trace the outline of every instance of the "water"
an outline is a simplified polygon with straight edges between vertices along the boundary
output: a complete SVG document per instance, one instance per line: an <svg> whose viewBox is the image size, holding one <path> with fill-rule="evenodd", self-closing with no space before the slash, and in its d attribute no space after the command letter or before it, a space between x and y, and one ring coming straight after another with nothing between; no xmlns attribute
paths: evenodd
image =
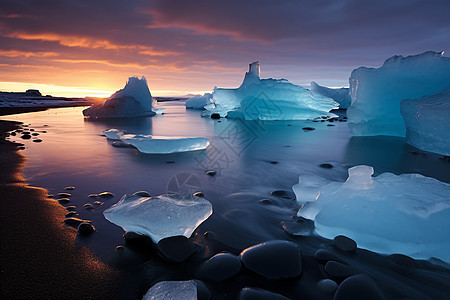
<svg viewBox="0 0 450 300"><path fill-rule="evenodd" d="M347 169L354 165L365 164L373 166L377 175L384 172L403 173L419 173L450 183L448 163L439 159L439 155L421 152L405 143L404 139L391 137L351 138L346 122L281 121L265 122L222 119L216 120L200 117L200 111L186 110L183 102L164 102L161 106L166 108L165 114L152 117L133 120L88 121L82 117L82 107L52 109L47 111L7 116L6 119L21 121L38 131L46 130L39 135L43 143L35 143L16 137L12 139L26 144L26 148L23 152L27 159L24 175L29 185L47 188L52 195L63 191L65 186L75 186L70 205L76 205L81 218L92 220L97 230L93 238L77 240L82 245L87 246L105 262L110 263L114 260L114 247L125 244L122 237L123 230L105 220L102 213L107 208L118 201L122 195L146 189L153 196L170 192L190 193L201 190L213 206L214 214L197 229L194 239L202 239L204 231L212 231L218 240L231 248L241 249L266 240L289 238L279 222L289 221L299 208L295 200L271 195L271 191L280 190L291 191L291 187L298 182L299 175L313 173L331 180L344 181L347 177ZM111 128L123 129L129 132L167 136L199 136L208 138L212 145L203 151L164 155L148 155L131 148L116 148L102 135L102 131ZM115 198L103 200L104 204L91 210L84 209L83 205L94 201L87 195L109 190L115 194ZM259 202L263 199L271 199L274 205L264 205ZM218 173L214 177L203 174L208 170L214 170ZM334 166L331 170L319 166L327 162ZM315 127L314 131L303 131L302 127ZM346 113L340 112L341 117Z"/></svg>

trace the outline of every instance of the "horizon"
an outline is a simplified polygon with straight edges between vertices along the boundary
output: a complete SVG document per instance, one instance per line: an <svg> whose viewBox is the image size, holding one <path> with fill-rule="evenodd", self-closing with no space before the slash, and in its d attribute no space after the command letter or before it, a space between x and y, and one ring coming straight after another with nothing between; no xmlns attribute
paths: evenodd
<svg viewBox="0 0 450 300"><path fill-rule="evenodd" d="M361 66L380 67L386 59L395 55L409 56L428 51L449 51L450 22L446 12L450 10L450 2L441 0L425 1L368 1L347 0L327 3L309 0L300 2L276 3L269 1L226 2L208 1L185 2L176 0L124 3L120 1L101 1L91 2L51 1L32 3L18 0L0 2L0 90L18 92L37 88L45 95L72 97L107 97L124 86L129 76L146 76L151 94L157 97L178 97L190 94L201 94L212 91L214 87L234 88L240 85L250 62L261 61L261 78L287 78L290 82L306 87L312 81L327 87L347 87L351 71Z"/></svg>

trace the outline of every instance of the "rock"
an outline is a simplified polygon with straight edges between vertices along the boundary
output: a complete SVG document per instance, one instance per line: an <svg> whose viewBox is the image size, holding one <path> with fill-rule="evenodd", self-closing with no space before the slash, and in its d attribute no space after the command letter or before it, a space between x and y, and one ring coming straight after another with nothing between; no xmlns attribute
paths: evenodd
<svg viewBox="0 0 450 300"><path fill-rule="evenodd" d="M204 193L199 191L200 192L195 192L193 195L193 196L198 197L204 197Z"/></svg>
<svg viewBox="0 0 450 300"><path fill-rule="evenodd" d="M75 211L70 211L66 213L65 216L67 218L73 217L73 216L77 215L77 212Z"/></svg>
<svg viewBox="0 0 450 300"><path fill-rule="evenodd" d="M218 113L214 113L212 114L211 115L211 119L220 119L221 118L219 114Z"/></svg>
<svg viewBox="0 0 450 300"><path fill-rule="evenodd" d="M328 127L332 127L336 125L333 124L327 124Z"/></svg>
<svg viewBox="0 0 450 300"><path fill-rule="evenodd" d="M16 136L16 133L15 132L11 132L10 135L12 136Z"/></svg>
<svg viewBox="0 0 450 300"><path fill-rule="evenodd" d="M175 236L162 239L157 243L157 247L158 251L163 258L171 262L179 263L186 260L197 252L197 249L194 243L192 243L189 239L184 236Z"/></svg>
<svg viewBox="0 0 450 300"><path fill-rule="evenodd" d="M92 202L96 205L100 206L103 205L103 202L97 201Z"/></svg>
<svg viewBox="0 0 450 300"><path fill-rule="evenodd" d="M317 249L314 255L317 260L322 263L324 263L331 260L336 261L341 261L336 254L331 251L324 249Z"/></svg>
<svg viewBox="0 0 450 300"><path fill-rule="evenodd" d="M93 205L89 203L87 203L82 206L85 207L87 209L93 209Z"/></svg>
<svg viewBox="0 0 450 300"><path fill-rule="evenodd" d="M118 148L134 148L134 146L130 145L130 144L120 140L116 141L114 141L112 142L112 146Z"/></svg>
<svg viewBox="0 0 450 300"><path fill-rule="evenodd" d="M230 253L219 253L209 259L203 263L200 270L200 274L205 277L211 280L219 282L230 278L236 275L240 272L241 268L241 263L240 258Z"/></svg>
<svg viewBox="0 0 450 300"><path fill-rule="evenodd" d="M114 194L110 192L104 192L100 193L96 196L103 198L110 198L114 197Z"/></svg>
<svg viewBox="0 0 450 300"><path fill-rule="evenodd" d="M316 129L312 127L311 127L303 127L302 130L307 131L312 131Z"/></svg>
<svg viewBox="0 0 450 300"><path fill-rule="evenodd" d="M216 171L210 170L208 171L206 171L205 174L211 176L215 176L216 175Z"/></svg>
<svg viewBox="0 0 450 300"><path fill-rule="evenodd" d="M267 199L262 199L258 201L260 202L258 203L265 205L272 205L275 204L271 201L273 200Z"/></svg>
<svg viewBox="0 0 450 300"><path fill-rule="evenodd" d="M78 218L71 217L64 219L64 223L68 225L75 225L77 226L83 222L83 220Z"/></svg>
<svg viewBox="0 0 450 300"><path fill-rule="evenodd" d="M338 284L334 281L330 279L321 279L317 284L318 289L322 292L328 294L333 294L336 290L338 286Z"/></svg>
<svg viewBox="0 0 450 300"><path fill-rule="evenodd" d="M33 142L39 143L43 141L40 139L35 139L34 138Z"/></svg>
<svg viewBox="0 0 450 300"><path fill-rule="evenodd" d="M292 222L282 221L281 224L284 230L291 235L298 236L311 236L313 235L314 227L313 222L303 222L305 223L297 222Z"/></svg>
<svg viewBox="0 0 450 300"><path fill-rule="evenodd" d="M278 164L278 162L276 161L271 161L268 163L273 164Z"/></svg>
<svg viewBox="0 0 450 300"><path fill-rule="evenodd" d="M98 194L89 194L88 197L90 198L94 198L98 197Z"/></svg>
<svg viewBox="0 0 450 300"><path fill-rule="evenodd" d="M23 139L31 139L31 135L27 134L25 134L20 137Z"/></svg>
<svg viewBox="0 0 450 300"><path fill-rule="evenodd" d="M320 164L320 167L328 169L334 168L332 167L334 166L328 163L322 163L324 164Z"/></svg>
<svg viewBox="0 0 450 300"><path fill-rule="evenodd" d="M56 195L60 198L68 198L72 196L70 193L59 193Z"/></svg>
<svg viewBox="0 0 450 300"><path fill-rule="evenodd" d="M334 261L330 260L332 261L328 261L325 265L325 271L332 277L338 279L342 279L348 277L357 273L357 271L352 267L348 265L338 262Z"/></svg>
<svg viewBox="0 0 450 300"><path fill-rule="evenodd" d="M175 163L175 161L166 161L167 164L171 164Z"/></svg>
<svg viewBox="0 0 450 300"><path fill-rule="evenodd" d="M145 191L138 191L134 193L133 196L148 197L152 196L148 193L150 192Z"/></svg>
<svg viewBox="0 0 450 300"><path fill-rule="evenodd" d="M333 246L342 251L350 253L354 253L357 249L357 245L355 241L347 237L342 235L337 235L333 240Z"/></svg>
<svg viewBox="0 0 450 300"><path fill-rule="evenodd" d="M286 199L295 200L295 194L291 191L280 190L276 190L271 192L271 195L282 198Z"/></svg>
<svg viewBox="0 0 450 300"><path fill-rule="evenodd" d="M33 136L38 136L39 134L40 133L35 133L37 132L30 134Z"/></svg>
<svg viewBox="0 0 450 300"><path fill-rule="evenodd" d="M75 211L76 210L76 206L72 206L74 205L66 207L67 210L70 211Z"/></svg>
<svg viewBox="0 0 450 300"><path fill-rule="evenodd" d="M65 190L75 190L75 187L73 186L69 186L65 187Z"/></svg>
<svg viewBox="0 0 450 300"><path fill-rule="evenodd" d="M358 299L371 300L382 300L386 299L386 298L381 291L374 281L368 276L364 274L359 274L350 277L344 280L339 286L334 296L334 300Z"/></svg>
<svg viewBox="0 0 450 300"><path fill-rule="evenodd" d="M301 275L302 271L301 249L300 246L292 242L280 240L273 240L253 246L244 250L240 255L241 260L246 268L260 275L269 279L284 279L297 277Z"/></svg>
<svg viewBox="0 0 450 300"><path fill-rule="evenodd" d="M197 299L200 300L210 300L212 297L211 293L207 287L202 281L196 279L192 280L196 283L197 287Z"/></svg>
<svg viewBox="0 0 450 300"><path fill-rule="evenodd" d="M83 222L78 225L78 233L82 235L88 235L94 232L95 231L95 227L91 224L87 222Z"/></svg>
<svg viewBox="0 0 450 300"><path fill-rule="evenodd" d="M61 204L66 204L70 202L70 199L68 198L60 198L62 199L58 199L58 202Z"/></svg>
<svg viewBox="0 0 450 300"><path fill-rule="evenodd" d="M241 300L289 300L289 298L287 298L279 294L268 291L262 289L245 287L240 291L238 299Z"/></svg>

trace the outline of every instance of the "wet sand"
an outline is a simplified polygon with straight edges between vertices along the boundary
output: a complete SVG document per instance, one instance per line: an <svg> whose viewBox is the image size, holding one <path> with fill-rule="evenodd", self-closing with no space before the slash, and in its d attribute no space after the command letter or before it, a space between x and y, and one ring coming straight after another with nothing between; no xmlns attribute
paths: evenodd
<svg viewBox="0 0 450 300"><path fill-rule="evenodd" d="M17 150L18 145L5 140L5 133L18 127L21 123L0 121L0 218L1 222L0 231L0 293L3 299L109 299L122 298L119 272L96 259L86 248L77 246L76 241L76 229L63 225L65 210L56 201L48 198L47 190L28 186L20 175L25 163L25 158Z"/></svg>

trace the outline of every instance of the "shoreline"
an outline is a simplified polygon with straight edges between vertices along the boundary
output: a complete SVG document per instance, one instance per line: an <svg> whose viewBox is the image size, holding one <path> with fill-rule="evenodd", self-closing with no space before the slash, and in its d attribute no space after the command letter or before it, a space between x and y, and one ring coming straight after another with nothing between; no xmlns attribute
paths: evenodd
<svg viewBox="0 0 450 300"><path fill-rule="evenodd" d="M21 123L17 122L0 120L0 183L0 219L2 223L0 234L1 239L0 248L0 292L2 296L11 299L59 299L63 298L76 299L114 299L123 298L120 281L119 271L108 266L92 255L88 249L76 245L76 229L64 225L63 221L66 210L54 200L48 198L47 190L35 187L31 187L26 183L21 175L26 159L17 149L20 145L5 140L5 133L18 128Z"/></svg>

